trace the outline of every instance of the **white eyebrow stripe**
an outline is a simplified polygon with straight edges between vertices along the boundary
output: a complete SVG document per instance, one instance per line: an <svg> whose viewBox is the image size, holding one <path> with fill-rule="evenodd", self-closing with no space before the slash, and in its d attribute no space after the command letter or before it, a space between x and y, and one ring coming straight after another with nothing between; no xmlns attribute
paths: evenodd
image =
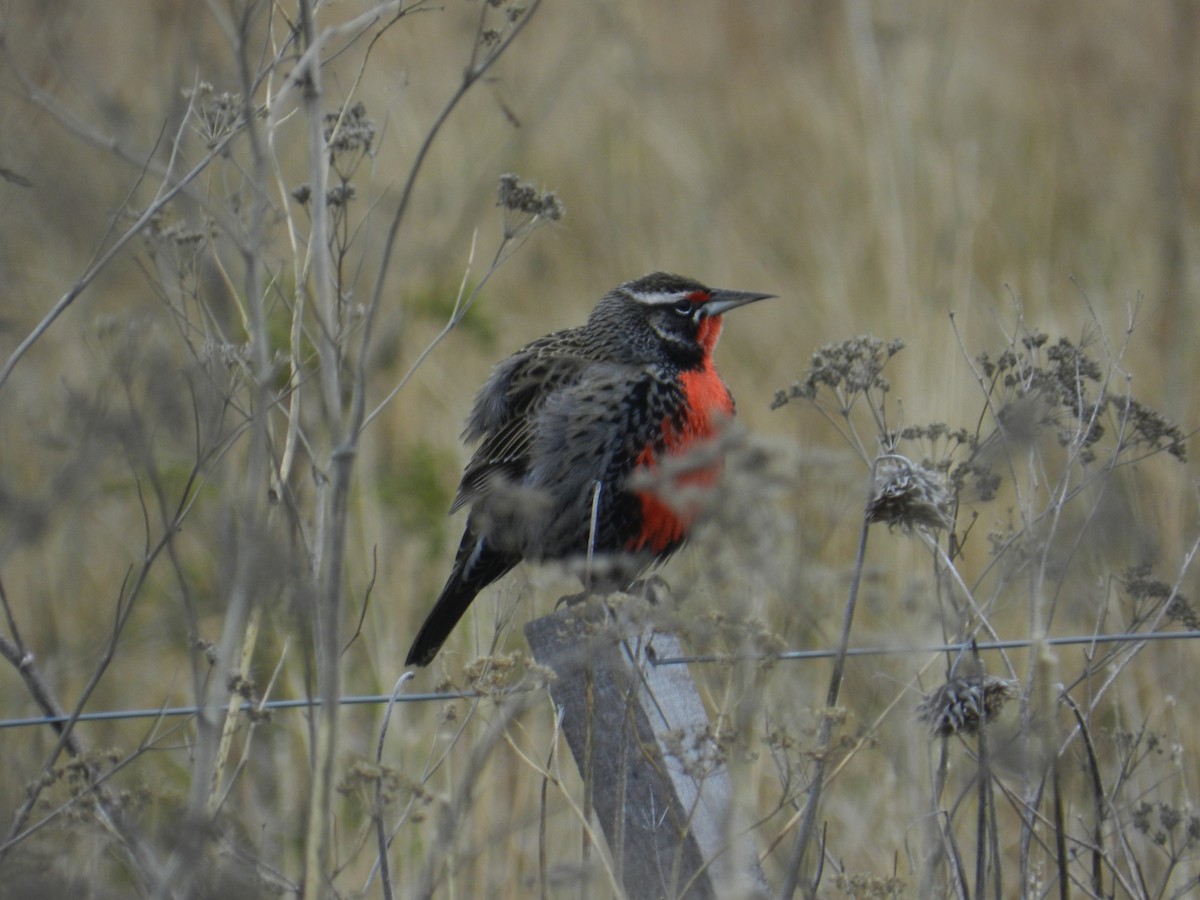
<svg viewBox="0 0 1200 900"><path fill-rule="evenodd" d="M662 292L645 293L647 292L636 292L632 294L637 300L647 305L668 305L677 302L678 300L690 298L696 291L690 290L688 291Z"/></svg>

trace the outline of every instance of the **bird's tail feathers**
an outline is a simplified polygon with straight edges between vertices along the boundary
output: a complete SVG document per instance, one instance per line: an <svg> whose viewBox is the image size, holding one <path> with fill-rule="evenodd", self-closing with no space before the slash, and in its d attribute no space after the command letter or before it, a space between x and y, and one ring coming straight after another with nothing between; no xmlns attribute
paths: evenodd
<svg viewBox="0 0 1200 900"><path fill-rule="evenodd" d="M435 605L418 632L408 653L405 665L426 666L432 661L479 591L512 569L519 560L519 556L497 551L482 538L468 535L460 547L453 570Z"/></svg>

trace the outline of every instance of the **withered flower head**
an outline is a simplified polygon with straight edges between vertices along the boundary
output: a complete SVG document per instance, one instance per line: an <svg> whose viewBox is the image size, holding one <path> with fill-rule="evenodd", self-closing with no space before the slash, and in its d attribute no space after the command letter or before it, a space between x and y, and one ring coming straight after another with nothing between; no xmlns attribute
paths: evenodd
<svg viewBox="0 0 1200 900"><path fill-rule="evenodd" d="M910 532L919 526L935 529L951 527L953 523L951 494L941 473L917 464L899 454L889 454L878 459L875 469L874 491L867 508L868 522L885 522L892 527L901 527Z"/></svg>
<svg viewBox="0 0 1200 900"><path fill-rule="evenodd" d="M1016 684L1012 680L991 676L965 678L954 678L928 694L917 707L917 717L928 725L933 736L944 737L956 734L973 734L978 732L981 723L993 720L1006 702L1016 694Z"/></svg>

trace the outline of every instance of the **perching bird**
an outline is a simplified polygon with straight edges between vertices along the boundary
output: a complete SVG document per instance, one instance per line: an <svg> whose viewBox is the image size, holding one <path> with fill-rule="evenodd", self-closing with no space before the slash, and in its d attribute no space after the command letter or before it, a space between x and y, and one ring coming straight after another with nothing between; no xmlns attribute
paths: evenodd
<svg viewBox="0 0 1200 900"><path fill-rule="evenodd" d="M681 454L709 438L735 412L732 396L715 369L713 355L726 311L775 295L713 289L689 278L658 272L620 285L602 297L584 325L541 337L498 364L478 394L464 436L480 443L465 471L450 513L468 505L471 509L450 577L410 648L405 664L428 665L478 593L523 560L561 560L588 555L625 557L632 573L672 553L684 541L690 518L647 490L628 483L635 470L653 468L660 458Z"/></svg>

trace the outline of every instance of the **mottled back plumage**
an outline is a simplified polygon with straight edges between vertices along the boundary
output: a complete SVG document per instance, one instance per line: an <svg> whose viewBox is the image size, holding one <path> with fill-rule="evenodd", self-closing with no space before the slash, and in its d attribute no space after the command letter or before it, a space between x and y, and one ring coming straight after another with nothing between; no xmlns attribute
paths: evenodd
<svg viewBox="0 0 1200 900"><path fill-rule="evenodd" d="M721 418L733 415L733 399L713 367L711 354L720 332L722 312L772 295L715 290L681 276L657 273L624 284L603 296L584 325L539 338L497 365L477 396L463 437L479 444L466 468L450 512L471 508L450 578L408 653L407 664L425 665L431 660L477 593L521 561L620 555L631 572L673 552L684 538L687 524L656 499L628 488L630 474L709 436Z"/></svg>

